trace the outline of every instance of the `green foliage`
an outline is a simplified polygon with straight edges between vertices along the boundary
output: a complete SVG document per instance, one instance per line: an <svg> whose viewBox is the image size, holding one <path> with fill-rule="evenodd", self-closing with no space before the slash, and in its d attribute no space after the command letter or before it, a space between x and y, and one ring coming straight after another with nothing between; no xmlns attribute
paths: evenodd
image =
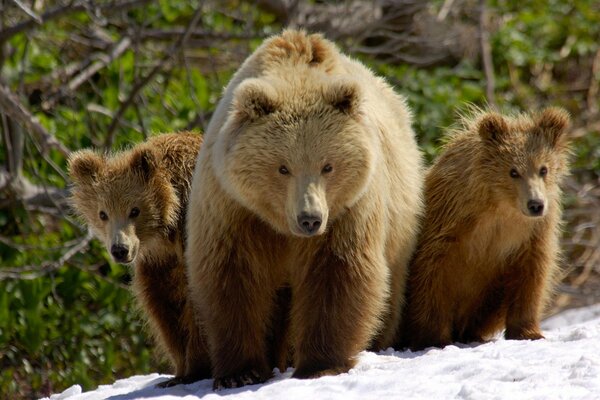
<svg viewBox="0 0 600 400"><path fill-rule="evenodd" d="M9 398L47 395L77 383L88 389L119 377L166 369L155 357L130 291L125 287L130 271L111 262L102 244L93 240L88 247L51 272L32 279L0 279L0 392ZM65 82L53 74L95 52L102 45L86 44L87 26L97 22L97 16L81 11L46 23L28 34L17 34L7 42L1 74L3 81L23 94L41 124L69 148L103 147L109 125L135 85L163 58L166 50L175 40L137 43L75 90L61 98L48 110L32 99L36 89L47 94ZM496 28L491 37L496 81L496 102L505 110L537 108L546 105L563 105L577 118L588 107L585 88L572 90L573 82L586 77L600 42L600 11L597 0L526 0L522 1L494 0L489 3ZM199 28L215 34L236 36L228 41L213 39L213 43L186 50L186 58L179 56L145 86L125 110L115 131L113 150L130 145L154 133L205 126L224 86L245 56L260 44L264 36L279 31L274 16L260 11L252 2L234 0L205 4ZM415 131L429 161L438 153L442 131L456 122L457 112L464 111L467 104L485 105L485 77L478 60L465 60L456 65L423 69L408 65L389 65L371 57L361 58L405 95L413 111ZM54 217L17 206L0 210L0 270L45 265L57 260L83 236L82 228L70 216ZM123 12L113 23L102 26L108 36L117 41L123 34L119 27L131 29L186 27L199 3L162 0ZM66 189L65 158L56 150L42 156L38 144L28 136L25 145L24 172L29 181ZM577 141L575 168L600 176L600 133L594 130ZM0 162L4 164L8 156L0 150ZM443 2L439 0L432 2L438 8Z"/></svg>
<svg viewBox="0 0 600 400"><path fill-rule="evenodd" d="M437 154L440 144L438 140L443 129L451 125L456 121L457 113L468 104L482 104L485 99L484 91L485 83L482 72L469 63L463 63L453 68L441 67L430 70L425 70L406 65L375 64L374 68L394 85L399 92L406 96L409 104L414 114L414 127L419 139L420 144L426 156L430 161Z"/></svg>
<svg viewBox="0 0 600 400"><path fill-rule="evenodd" d="M60 391L73 384L81 384L85 390L122 377L154 371L171 372L160 358L148 337L144 321L127 286L132 271L112 262L102 244L95 239L84 249L48 274L38 273L41 268L59 259L84 236L85 230L67 213L58 218L16 206L10 209L0 209L0 237L8 239L0 241L0 272L22 268L30 269L27 279L0 278L0 393L8 398L35 398ZM114 150L132 145L155 133L194 128L190 123L202 112L199 124L205 124L237 62L214 66L211 59L222 50L217 40L214 47L194 50L199 66L181 63L179 54L140 91L131 106L127 107L115 132ZM68 148L102 147L114 114L122 105L133 88L164 56L166 49L179 38L174 36L173 41L151 45L143 43L131 47L68 96L62 97L48 110L35 100L28 105L43 126ZM79 62L98 49L85 47L85 26L92 22L87 11L46 23L32 33L16 35L7 42L8 55L1 70L3 78L13 90L23 89L24 97L38 90L47 95L64 82L57 71L66 71L66 66ZM121 23L139 24L138 28L159 28L186 27L198 3L183 1L159 1L129 11ZM29 182L61 188L67 188L65 156L54 150L41 157L38 143L27 135L23 171ZM237 17L248 14L257 38L276 27L263 25L274 21L246 3L232 4L204 13L199 26L218 33L241 34L248 30L229 14L231 7L240 6ZM106 26L106 32L114 41L123 36L116 27ZM0 148L0 162L5 163L8 155ZM242 45L243 54L250 48Z"/></svg>

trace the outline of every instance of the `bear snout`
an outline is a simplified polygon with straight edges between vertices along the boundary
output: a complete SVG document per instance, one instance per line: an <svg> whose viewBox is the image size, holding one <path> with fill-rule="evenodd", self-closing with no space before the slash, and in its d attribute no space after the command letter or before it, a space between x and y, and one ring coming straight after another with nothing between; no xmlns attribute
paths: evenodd
<svg viewBox="0 0 600 400"><path fill-rule="evenodd" d="M527 203L527 208L529 212L530 216L542 216L544 212L544 203L542 200L532 199L534 200L529 200Z"/></svg>
<svg viewBox="0 0 600 400"><path fill-rule="evenodd" d="M304 212L297 217L297 222L298 226L303 233L309 236L311 236L317 233L322 224L322 215L313 213L311 214Z"/></svg>
<svg viewBox="0 0 600 400"><path fill-rule="evenodd" d="M121 244L116 244L112 245L110 250L111 254L115 260L116 261L121 263L128 262L129 260L129 247L125 245Z"/></svg>

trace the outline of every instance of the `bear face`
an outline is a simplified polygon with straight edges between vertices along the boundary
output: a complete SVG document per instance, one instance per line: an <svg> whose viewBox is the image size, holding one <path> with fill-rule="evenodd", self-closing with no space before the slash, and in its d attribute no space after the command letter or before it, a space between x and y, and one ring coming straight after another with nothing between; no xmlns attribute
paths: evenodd
<svg viewBox="0 0 600 400"><path fill-rule="evenodd" d="M482 116L477 123L477 128L484 147L482 157L481 168L487 169L486 175L490 177L489 182L496 198L503 200L526 216L535 218L545 216L550 208L557 206L560 193L558 186L567 171L567 159L568 151L567 140L564 134L568 125L569 117L565 111L550 108L545 110L534 118L508 120L496 113L489 113Z"/></svg>
<svg viewBox="0 0 600 400"><path fill-rule="evenodd" d="M156 157L150 149L136 149L127 157L110 157L87 150L74 153L69 160L69 171L73 181L72 196L73 206L93 230L97 237L103 242L115 261L124 264L134 263L140 251L140 241L148 248L154 239L163 239L172 234L179 201L171 185L158 169Z"/></svg>
<svg viewBox="0 0 600 400"><path fill-rule="evenodd" d="M225 189L242 204L270 223L275 230L281 233L304 237L323 234L329 224L360 198L373 173L376 144L369 129L368 122L361 112L361 95L359 86L351 81L319 81L318 76L313 76L314 80L292 83L265 78L246 79L235 91L232 109L215 146L215 169L222 172L219 176ZM319 90L301 90L308 85L319 85ZM282 100L294 98L290 105Z"/></svg>

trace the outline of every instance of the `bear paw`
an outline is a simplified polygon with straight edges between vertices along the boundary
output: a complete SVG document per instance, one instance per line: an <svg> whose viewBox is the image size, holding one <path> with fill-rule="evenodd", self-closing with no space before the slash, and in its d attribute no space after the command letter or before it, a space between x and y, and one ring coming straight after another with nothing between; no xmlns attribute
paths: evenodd
<svg viewBox="0 0 600 400"><path fill-rule="evenodd" d="M165 381L161 382L156 385L157 388L167 388L175 386L182 384L189 384L199 380L199 379L194 376L177 376L172 378Z"/></svg>
<svg viewBox="0 0 600 400"><path fill-rule="evenodd" d="M537 340L545 338L541 332L537 329L507 329L505 333L505 338L509 340Z"/></svg>
<svg viewBox="0 0 600 400"><path fill-rule="evenodd" d="M223 377L215 378L213 384L213 390L218 391L224 389L234 388L241 387L247 385L259 384L264 382L270 378L272 374L260 374L256 369L252 369L236 374Z"/></svg>
<svg viewBox="0 0 600 400"><path fill-rule="evenodd" d="M303 367L299 366L295 371L292 376L292 378L303 379L309 379L318 378L324 376L332 376L347 372L351 367L347 366L343 366L326 368L321 368L313 366L309 366Z"/></svg>

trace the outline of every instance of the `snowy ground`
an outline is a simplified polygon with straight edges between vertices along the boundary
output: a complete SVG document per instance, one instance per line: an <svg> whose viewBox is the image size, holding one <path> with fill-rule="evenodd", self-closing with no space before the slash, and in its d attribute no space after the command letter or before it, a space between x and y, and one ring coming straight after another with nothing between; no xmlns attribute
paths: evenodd
<svg viewBox="0 0 600 400"><path fill-rule="evenodd" d="M305 399L437 399L600 399L600 304L592 307L567 311L545 321L543 325L546 339L534 342L498 340L477 346L449 346L444 349L431 349L419 352L403 352L361 353L358 365L347 374L311 380L290 379L292 370L279 374L265 384L227 390L216 393L211 391L211 379L165 389L156 389L154 385L168 378L164 375L154 374L120 380L111 385L103 385L92 391L82 393L81 387L76 385L59 394L51 395L50 400L68 399L72 400L87 399L131 400L145 398L155 400L180 399L284 399L288 400Z"/></svg>

